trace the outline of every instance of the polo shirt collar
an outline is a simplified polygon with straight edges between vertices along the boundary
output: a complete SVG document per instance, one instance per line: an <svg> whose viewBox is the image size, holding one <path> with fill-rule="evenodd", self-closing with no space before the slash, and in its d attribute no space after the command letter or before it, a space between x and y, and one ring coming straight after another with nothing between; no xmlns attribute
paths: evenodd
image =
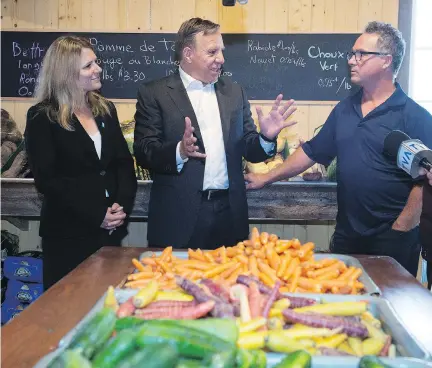
<svg viewBox="0 0 432 368"><path fill-rule="evenodd" d="M392 95L383 103L374 110L374 112L381 111L391 108L405 105L407 100L407 96L400 86L399 82L395 82L395 86L396 88ZM362 116L361 107L361 101L363 93L363 89L360 89L353 97L353 105L355 110L359 116Z"/></svg>

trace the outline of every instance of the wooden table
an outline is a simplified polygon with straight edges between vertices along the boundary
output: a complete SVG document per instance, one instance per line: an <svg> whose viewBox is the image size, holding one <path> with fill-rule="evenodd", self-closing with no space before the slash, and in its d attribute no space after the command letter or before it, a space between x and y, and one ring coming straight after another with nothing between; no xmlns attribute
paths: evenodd
<svg viewBox="0 0 432 368"><path fill-rule="evenodd" d="M43 356L54 349L59 340L83 318L106 290L109 285L117 285L133 270L131 259L138 256L145 249L141 248L126 248L104 247L89 258L45 293L11 322L2 328L2 357L1 364L2 368L32 367ZM432 294L394 260L388 257L357 256L366 271L373 279L383 292L383 297L390 301L402 321L409 331L413 335L432 353L432 335L431 331L432 311Z"/></svg>

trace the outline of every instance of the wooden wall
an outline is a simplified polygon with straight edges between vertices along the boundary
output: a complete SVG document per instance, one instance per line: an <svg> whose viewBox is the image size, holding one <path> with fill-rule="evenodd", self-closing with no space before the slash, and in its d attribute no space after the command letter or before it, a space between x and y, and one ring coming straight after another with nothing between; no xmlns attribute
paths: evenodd
<svg viewBox="0 0 432 368"><path fill-rule="evenodd" d="M222 7L222 0L1 0L2 29L31 30L66 30L147 32L176 32L183 21L196 15L220 23L222 32L305 33L345 33L361 32L368 22L374 20L385 21L397 26L398 16L399 0L250 0L246 6ZM298 101L299 108L294 118L299 123L285 133L306 139L312 136L313 130L323 123L336 102L320 102ZM316 241L320 247L325 248L332 233L333 223L324 222L278 225L260 225L260 229L267 229L286 237L295 236L302 240ZM17 100L2 101L2 107L9 111L23 131L27 109L33 104L31 100ZM131 225L131 234L125 243L132 245L144 245L146 241L146 224L136 223ZM120 120L132 119L135 109L133 101L116 101ZM270 101L259 104L264 105L264 110L269 109ZM37 231L37 227L33 226L33 232Z"/></svg>

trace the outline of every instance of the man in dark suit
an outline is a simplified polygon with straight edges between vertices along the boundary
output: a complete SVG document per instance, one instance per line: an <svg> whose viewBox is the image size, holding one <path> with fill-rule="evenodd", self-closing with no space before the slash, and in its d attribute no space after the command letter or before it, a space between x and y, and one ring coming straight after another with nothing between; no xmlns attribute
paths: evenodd
<svg viewBox="0 0 432 368"><path fill-rule="evenodd" d="M149 206L148 241L151 246L173 246L179 248L215 248L221 245L231 245L248 237L248 215L245 186L242 171L242 157L251 162L261 162L274 155L276 138L280 130L295 123L285 121L295 110L292 99L281 107L282 94L278 96L269 115L264 117L261 109L257 108L261 134L257 133L244 89L227 78L220 76L224 60L223 53L224 47L219 25L207 20L193 18L183 23L178 32L176 44L177 57L180 63L179 73L143 85L139 90L135 120L134 151L138 164L152 171L153 183Z"/></svg>

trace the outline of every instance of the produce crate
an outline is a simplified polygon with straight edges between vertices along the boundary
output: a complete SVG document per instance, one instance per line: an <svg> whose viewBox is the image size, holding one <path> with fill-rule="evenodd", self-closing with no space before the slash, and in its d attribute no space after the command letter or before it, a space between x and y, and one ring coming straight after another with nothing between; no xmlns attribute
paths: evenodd
<svg viewBox="0 0 432 368"><path fill-rule="evenodd" d="M384 358L383 361L389 364L394 368L409 368L432 367L432 363L427 361L432 358L425 348L406 330L388 301L371 296L359 295L331 295L303 294L302 296L315 299L320 302L353 301L368 301L369 304L368 309L372 314L382 322L383 330L392 336L392 341L396 345L397 353L397 358ZM83 319L68 333L59 342L58 347L55 351L45 356L36 364L35 368L40 368L45 367L58 355L63 351L80 329L84 325L103 307L106 292ZM353 357L344 357L314 356L312 359L312 368L354 367L358 368L359 358ZM123 302L136 293L136 289L116 289L115 294L119 302ZM267 353L269 368L279 362L284 355L276 353Z"/></svg>

